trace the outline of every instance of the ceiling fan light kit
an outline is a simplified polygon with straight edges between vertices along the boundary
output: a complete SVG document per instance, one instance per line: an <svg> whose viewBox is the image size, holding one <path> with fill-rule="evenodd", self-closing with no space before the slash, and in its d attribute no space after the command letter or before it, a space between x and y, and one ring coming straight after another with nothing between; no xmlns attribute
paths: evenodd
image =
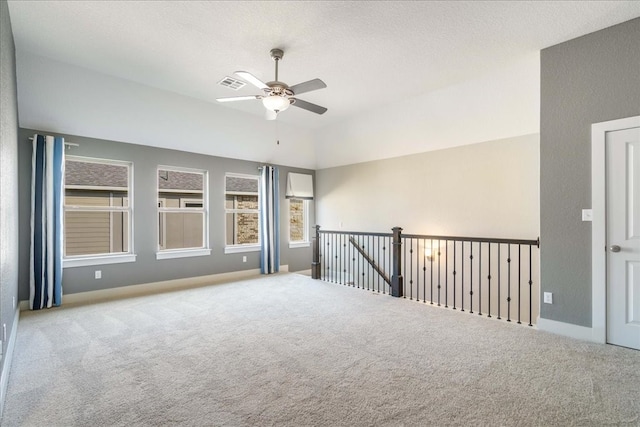
<svg viewBox="0 0 640 427"><path fill-rule="evenodd" d="M267 120L275 120L278 113L286 110L291 105L319 114L324 114L327 110L327 108L295 98L294 95L321 89L326 88L326 84L320 79L315 79L295 85L290 87L285 83L278 81L278 63L283 57L284 53L282 49L273 48L270 52L270 56L275 62L275 80L267 83L265 83L250 73L245 71L236 71L235 74L241 77L245 80L263 91L263 95L242 96L234 97L217 98L217 102L228 102L248 100L261 99L264 107L268 110L266 116Z"/></svg>
<svg viewBox="0 0 640 427"><path fill-rule="evenodd" d="M262 101L264 106L268 109L277 113L286 110L290 105L289 99L279 95L272 95L263 98Z"/></svg>

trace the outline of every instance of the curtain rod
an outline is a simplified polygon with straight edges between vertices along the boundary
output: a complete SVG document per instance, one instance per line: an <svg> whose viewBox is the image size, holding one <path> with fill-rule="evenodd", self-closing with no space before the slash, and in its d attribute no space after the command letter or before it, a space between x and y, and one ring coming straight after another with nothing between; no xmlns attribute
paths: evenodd
<svg viewBox="0 0 640 427"><path fill-rule="evenodd" d="M77 143L68 142L64 142L64 145L70 147L78 147L81 146ZM32 141L33 141L33 137L29 137L28 139Z"/></svg>

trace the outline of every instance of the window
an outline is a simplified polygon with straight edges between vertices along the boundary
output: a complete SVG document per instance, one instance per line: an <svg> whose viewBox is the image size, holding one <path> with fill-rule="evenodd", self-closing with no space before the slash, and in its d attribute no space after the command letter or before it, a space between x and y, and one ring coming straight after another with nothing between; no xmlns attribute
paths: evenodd
<svg viewBox="0 0 640 427"><path fill-rule="evenodd" d="M158 248L157 259L161 259L190 256L209 255L208 243L207 210L208 203L207 184L207 171L160 166L157 173L158 215Z"/></svg>
<svg viewBox="0 0 640 427"><path fill-rule="evenodd" d="M236 251L255 250L259 250L259 216L258 193L258 177L249 175L227 174L225 178L226 245L225 252L227 253Z"/></svg>
<svg viewBox="0 0 640 427"><path fill-rule="evenodd" d="M298 247L309 246L309 230L308 221L309 202L310 201L296 198L289 198L289 239L290 247Z"/></svg>
<svg viewBox="0 0 640 427"><path fill-rule="evenodd" d="M287 176L287 182L286 197L289 201L289 248L302 247L309 247L309 200L313 200L313 179L312 175L295 173L290 172Z"/></svg>
<svg viewBox="0 0 640 427"><path fill-rule="evenodd" d="M64 249L65 267L134 261L132 238L132 193L131 188L132 164L128 162L67 156L65 163L64 235Z"/></svg>

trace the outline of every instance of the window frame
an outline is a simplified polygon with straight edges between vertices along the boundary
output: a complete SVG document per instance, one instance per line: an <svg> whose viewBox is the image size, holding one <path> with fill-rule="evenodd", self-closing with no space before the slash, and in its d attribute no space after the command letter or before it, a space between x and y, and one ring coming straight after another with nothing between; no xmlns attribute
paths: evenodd
<svg viewBox="0 0 640 427"><path fill-rule="evenodd" d="M223 196L224 218L224 237L225 241L224 254L250 252L256 252L261 250L260 225L260 206L259 183L259 175L254 175L228 172L224 175L223 186ZM227 241L227 214L231 213L256 213L258 216L258 242L256 243L237 244L229 245ZM226 202L227 195L257 195L258 199L258 208L254 210L248 209L227 209ZM227 192L227 177L232 177L248 179L256 179L258 186L258 190L256 193L242 192Z"/></svg>
<svg viewBox="0 0 640 427"><path fill-rule="evenodd" d="M309 221L310 216L309 212L310 208L310 200L292 197L286 200L289 200L288 207L288 230L289 248L294 248L309 247L311 242L310 240ZM291 200L299 200L303 202L303 240L291 241Z"/></svg>
<svg viewBox="0 0 640 427"><path fill-rule="evenodd" d="M156 199L156 259L158 260L204 256L209 256L211 252L209 240L209 174L207 170L165 165L158 165L156 169L155 189ZM175 213L198 212L202 213L203 220L203 226L202 247L167 249L160 248L160 215L162 212L167 213ZM202 199L186 198L180 198L180 208L174 208L166 207L166 198L160 197L160 189L158 183L158 177L161 170L165 171L178 172L197 174L202 174L203 180ZM202 203L202 207L185 207L185 203L191 203L196 201ZM166 240L166 223L163 223L163 236Z"/></svg>
<svg viewBox="0 0 640 427"><path fill-rule="evenodd" d="M127 233L128 247L128 252L92 254L67 256L63 254L63 268L79 267L122 263L136 262L134 239L134 174L133 170L134 166L133 162L114 159L97 158L71 155L66 155L65 161L88 163L106 164L127 167L127 206L110 206L106 207L98 206L66 205L66 189L80 189L81 186L72 186L76 188L69 188L63 180L64 193L63 214L63 247L66 247L67 234L64 224L67 212L126 212L128 215L128 229ZM110 187L92 186L81 187L86 190L98 188L102 191ZM110 214L110 224L112 219Z"/></svg>

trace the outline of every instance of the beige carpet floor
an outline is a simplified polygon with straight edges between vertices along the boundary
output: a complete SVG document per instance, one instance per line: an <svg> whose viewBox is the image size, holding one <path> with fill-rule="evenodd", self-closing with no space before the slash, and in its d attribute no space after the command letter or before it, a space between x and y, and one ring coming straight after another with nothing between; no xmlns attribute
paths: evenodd
<svg viewBox="0 0 640 427"><path fill-rule="evenodd" d="M640 426L640 351L578 341L517 325L320 281L296 274L283 274L163 294L38 312L23 312L20 320L2 426L496 426Z"/></svg>

